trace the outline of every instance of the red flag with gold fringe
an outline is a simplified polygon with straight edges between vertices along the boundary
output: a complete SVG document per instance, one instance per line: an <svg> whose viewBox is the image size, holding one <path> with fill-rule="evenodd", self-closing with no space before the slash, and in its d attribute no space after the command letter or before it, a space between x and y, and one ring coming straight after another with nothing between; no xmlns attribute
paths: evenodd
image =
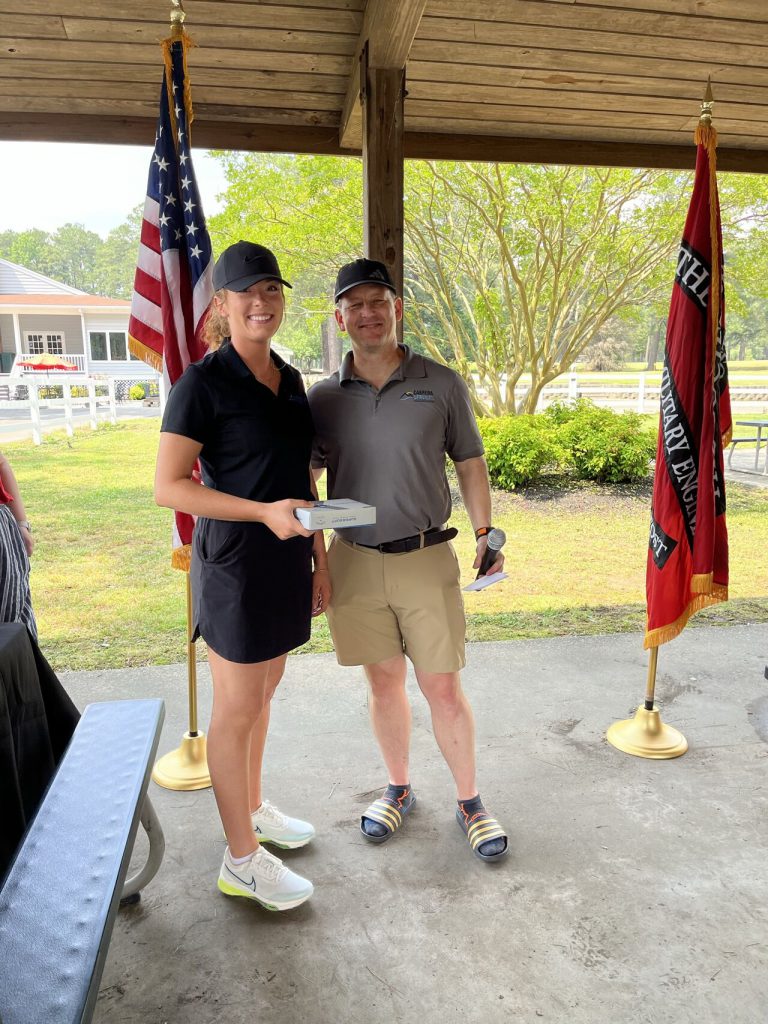
<svg viewBox="0 0 768 1024"><path fill-rule="evenodd" d="M661 392L660 417L646 578L647 620L644 648L655 647L677 637L695 611L728 598L728 549L723 451L731 436L731 418L726 357L722 241L716 174L716 131L710 124L700 124L696 130L697 157L693 190L680 249L669 314Z"/></svg>

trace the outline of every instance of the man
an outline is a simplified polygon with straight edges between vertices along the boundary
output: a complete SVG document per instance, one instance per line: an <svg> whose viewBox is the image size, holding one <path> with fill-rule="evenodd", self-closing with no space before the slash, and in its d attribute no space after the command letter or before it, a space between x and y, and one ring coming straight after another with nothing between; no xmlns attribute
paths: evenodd
<svg viewBox="0 0 768 1024"><path fill-rule="evenodd" d="M313 464L318 477L328 469L328 497L353 498L376 506L376 525L346 529L331 540L329 560L333 597L327 613L340 665L363 665L370 687L372 724L389 776L389 787L363 814L360 829L367 840L378 844L391 838L415 802L409 775L410 706L405 691L406 655L413 663L418 683L430 706L435 737L454 778L458 797L457 819L477 856L492 862L507 854L509 840L500 825L485 809L475 784L474 717L461 687L460 670L464 665L465 622L458 561L449 541L458 531L444 529L452 508L445 468L446 453L454 462L462 496L478 540L475 566L479 568L491 522L490 491L482 444L464 381L453 371L398 344L395 327L402 318L402 302L383 263L360 258L340 269L335 286L336 318L341 330L348 332L353 347L337 373L313 386L308 395L316 430ZM501 570L504 556L498 555L489 572Z"/></svg>

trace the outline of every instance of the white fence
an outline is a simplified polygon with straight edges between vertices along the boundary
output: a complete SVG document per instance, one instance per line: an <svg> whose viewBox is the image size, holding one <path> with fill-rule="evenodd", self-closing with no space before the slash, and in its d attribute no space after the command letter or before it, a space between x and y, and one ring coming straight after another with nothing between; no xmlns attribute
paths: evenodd
<svg viewBox="0 0 768 1024"><path fill-rule="evenodd" d="M609 407L621 411L635 411L639 413L653 413L658 411L660 396L660 381L657 373L649 380L642 372L635 381L619 382L596 382L593 377L584 378L573 372L567 378L562 377L543 388L540 398L539 410L556 401L565 401L580 398L588 399L598 405ZM756 412L761 411L768 412L768 385L742 383L732 379L729 385L731 404ZM524 395L526 384L524 380L517 387L520 398Z"/></svg>
<svg viewBox="0 0 768 1024"><path fill-rule="evenodd" d="M42 444L43 424L40 409L63 409L63 421L54 424L47 420L45 424L46 430L64 428L70 437L74 434L75 411L79 411L78 421L83 422L82 410L87 410L87 422L94 431L98 426L98 407L100 407L103 421L105 408L110 423L116 424L118 417L118 405L125 410L125 404L119 401L116 391L122 383L113 379L101 380L80 377L77 381L56 382L56 387L62 389L63 398L51 398L46 393L54 386L51 382L25 379L24 384L28 398L0 401L0 420L3 420L3 409L9 410L11 414L28 409L31 423L32 439L36 445ZM164 386L161 379L158 394L144 399L144 405L159 406L161 412L165 402ZM131 401L129 405L133 407L139 406L141 402ZM76 388L76 395L71 394Z"/></svg>

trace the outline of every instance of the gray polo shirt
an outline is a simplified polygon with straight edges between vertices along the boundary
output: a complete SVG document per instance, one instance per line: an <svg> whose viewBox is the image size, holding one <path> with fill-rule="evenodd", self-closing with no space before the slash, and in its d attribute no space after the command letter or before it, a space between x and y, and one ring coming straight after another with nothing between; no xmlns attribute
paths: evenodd
<svg viewBox="0 0 768 1024"><path fill-rule="evenodd" d="M454 370L402 347L404 359L380 391L354 374L351 352L347 354L338 372L312 386L307 395L315 426L312 465L327 468L329 498L353 498L376 506L378 522L373 526L346 529L340 534L347 540L373 545L407 537L427 529L445 526L451 514L451 498L445 470L446 453L455 463L483 455L484 450L465 383Z"/></svg>

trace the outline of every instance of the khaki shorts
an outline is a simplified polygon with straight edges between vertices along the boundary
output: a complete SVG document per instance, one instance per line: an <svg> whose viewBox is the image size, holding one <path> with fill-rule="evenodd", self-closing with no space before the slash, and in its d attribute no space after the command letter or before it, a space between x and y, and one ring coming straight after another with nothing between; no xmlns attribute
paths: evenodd
<svg viewBox="0 0 768 1024"><path fill-rule="evenodd" d="M332 599L327 614L339 664L347 666L373 664L384 661L404 652L419 670L436 673L459 671L465 664L465 618L460 586L460 568L453 546L448 542L401 554L388 554L348 543L334 536L329 547L329 565L332 587Z"/></svg>

